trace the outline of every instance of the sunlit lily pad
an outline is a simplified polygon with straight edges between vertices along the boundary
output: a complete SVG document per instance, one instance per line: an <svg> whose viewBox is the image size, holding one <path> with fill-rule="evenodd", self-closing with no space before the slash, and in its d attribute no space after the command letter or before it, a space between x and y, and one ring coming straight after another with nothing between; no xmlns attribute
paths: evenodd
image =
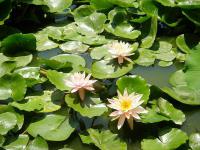
<svg viewBox="0 0 200 150"><path fill-rule="evenodd" d="M120 65L113 61L109 61L101 60L103 61L98 61L93 63L92 68L92 73L93 77L100 79L111 78L116 78L124 75L130 71L133 67L133 63L127 63Z"/></svg>
<svg viewBox="0 0 200 150"><path fill-rule="evenodd" d="M51 141L63 141L67 139L75 129L75 125L73 121L69 117L68 111L66 110L61 110L54 113L52 113L41 116L37 116L33 118L32 122L30 124L27 129L27 132L34 137L38 136L39 135L45 139Z"/></svg>
<svg viewBox="0 0 200 150"><path fill-rule="evenodd" d="M89 136L88 136L81 134L80 136L83 143L87 144L91 144L91 143L98 147L99 149L106 150L106 149L113 150L126 150L127 148L127 146L125 142L120 141L120 139L116 136L118 135L114 134L108 130L103 131L99 132L99 131L94 129L90 129L86 131L89 133Z"/></svg>
<svg viewBox="0 0 200 150"><path fill-rule="evenodd" d="M95 116L99 116L106 112L107 110L108 112L108 110L105 104L101 102L100 98L96 97L98 96L88 94L86 98L82 102L77 96L69 95L71 94L67 95L66 94L65 101L69 107L73 108L74 110L78 112L83 116L89 117L90 118Z"/></svg>

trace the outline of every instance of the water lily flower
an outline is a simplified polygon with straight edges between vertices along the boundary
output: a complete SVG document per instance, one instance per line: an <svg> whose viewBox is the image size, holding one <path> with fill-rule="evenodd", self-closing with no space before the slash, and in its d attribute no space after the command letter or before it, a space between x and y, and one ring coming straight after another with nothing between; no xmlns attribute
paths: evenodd
<svg viewBox="0 0 200 150"><path fill-rule="evenodd" d="M131 129L133 129L133 124L134 118L139 120L140 118L141 117L137 114L143 113L147 113L147 112L144 108L140 106L140 105L145 101L141 100L142 96L142 94L138 94L134 93L134 92L129 95L126 89L125 90L123 94L123 96L118 90L118 98L108 99L109 103L111 103L107 106L109 107L116 110L109 115L113 118L112 120L120 119L118 120L118 124L117 126L119 130L123 125L125 121L126 118Z"/></svg>
<svg viewBox="0 0 200 150"><path fill-rule="evenodd" d="M85 90L92 91L94 90L93 85L97 80L90 80L91 74L89 74L86 78L85 72L81 73L78 72L73 74L68 78L70 79L66 80L66 85L72 88L71 93L74 93L78 91L79 95L81 100L84 100L85 96Z"/></svg>
<svg viewBox="0 0 200 150"><path fill-rule="evenodd" d="M125 61L123 60L126 60L130 62L132 62L130 58L127 58L130 56L135 54L133 52L132 54L132 49L130 44L120 41L121 42L115 41L113 42L109 44L108 44L107 48L108 46L108 51L114 59L116 58L118 59L118 63L121 64Z"/></svg>

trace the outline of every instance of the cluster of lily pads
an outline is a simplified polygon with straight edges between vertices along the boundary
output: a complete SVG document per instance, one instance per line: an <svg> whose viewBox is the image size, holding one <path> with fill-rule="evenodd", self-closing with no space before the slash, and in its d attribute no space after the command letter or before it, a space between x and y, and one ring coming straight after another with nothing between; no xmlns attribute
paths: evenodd
<svg viewBox="0 0 200 150"><path fill-rule="evenodd" d="M7 150L90 150L98 149L103 150L162 150L183 149L200 150L200 113L199 109L200 99L200 0L53 0L0 0L0 148ZM169 83L164 86L159 86L160 80L160 74L154 73L154 84L144 77L149 76L145 71L153 67L167 69L171 67L176 68L168 79ZM143 68L144 76L134 71L138 68Z"/></svg>

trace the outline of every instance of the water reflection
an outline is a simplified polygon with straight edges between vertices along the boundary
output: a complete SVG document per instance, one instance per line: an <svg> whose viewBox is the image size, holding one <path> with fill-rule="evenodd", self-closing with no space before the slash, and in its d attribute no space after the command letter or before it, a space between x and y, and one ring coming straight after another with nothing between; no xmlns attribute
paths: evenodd
<svg viewBox="0 0 200 150"><path fill-rule="evenodd" d="M172 74L177 70L177 67L174 65L172 65L168 67L161 67L157 65L152 66L146 67L138 66L131 71L130 73L133 74L142 76L149 84L155 85L159 87L160 88L165 87L167 87L165 86L170 87L169 79Z"/></svg>

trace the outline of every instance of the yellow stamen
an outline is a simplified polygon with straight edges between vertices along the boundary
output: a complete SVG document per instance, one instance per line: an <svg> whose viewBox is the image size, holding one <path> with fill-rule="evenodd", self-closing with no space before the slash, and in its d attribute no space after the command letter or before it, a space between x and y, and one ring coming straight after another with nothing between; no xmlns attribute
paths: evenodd
<svg viewBox="0 0 200 150"><path fill-rule="evenodd" d="M131 108L132 101L128 99L129 100L123 100L121 103L121 110L126 111L130 110Z"/></svg>

